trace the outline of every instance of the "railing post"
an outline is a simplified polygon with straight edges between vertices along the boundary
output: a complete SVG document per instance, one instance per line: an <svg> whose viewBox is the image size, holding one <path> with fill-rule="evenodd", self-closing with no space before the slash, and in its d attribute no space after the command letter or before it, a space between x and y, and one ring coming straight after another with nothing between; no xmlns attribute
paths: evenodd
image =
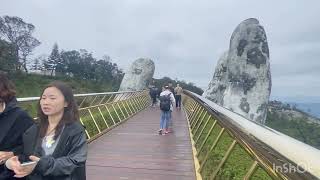
<svg viewBox="0 0 320 180"><path fill-rule="evenodd" d="M205 118L208 113L206 110L205 112L202 117L203 118L200 117L196 123L193 130L191 131L195 132L199 127Z"/></svg>
<svg viewBox="0 0 320 180"><path fill-rule="evenodd" d="M199 129L203 121L203 120L199 124L197 128L194 133L196 136L197 132ZM208 118L207 118L206 123L205 123L204 128L208 122L211 117L211 115L209 114ZM202 130L200 134L202 133ZM203 119L204 119L204 118Z"/></svg>
<svg viewBox="0 0 320 180"><path fill-rule="evenodd" d="M230 154L237 142L236 140L233 140L232 144L231 144L223 158L220 162L218 166L212 175L211 174L210 180L214 180L214 179L219 171L220 171L221 168L229 156Z"/></svg>
<svg viewBox="0 0 320 180"><path fill-rule="evenodd" d="M101 133L101 131L97 124L93 115L90 109L87 109L92 119L93 120L96 127L99 133Z"/></svg>
<svg viewBox="0 0 320 180"><path fill-rule="evenodd" d="M108 105L104 105L107 110L107 111L109 114L109 115L111 118L114 124L112 125L115 125L116 124L114 119L112 115L107 106Z"/></svg>
<svg viewBox="0 0 320 180"><path fill-rule="evenodd" d="M109 127L108 123L107 123L105 118L100 108L99 106L98 109L107 127L108 129Z"/></svg>
<svg viewBox="0 0 320 180"><path fill-rule="evenodd" d="M121 122L121 119L119 115L114 106L114 104L111 104L112 109L113 109L116 114L118 118L119 122Z"/></svg>
<svg viewBox="0 0 320 180"><path fill-rule="evenodd" d="M204 130L209 122L209 120L210 120L212 116L210 115L207 120L205 124L201 130L198 136L195 141L197 143L198 140L202 134ZM215 122L216 122L216 121L215 120ZM196 133L196 132L195 131L195 133Z"/></svg>
<svg viewBox="0 0 320 180"><path fill-rule="evenodd" d="M85 128L85 132L89 140L91 138L87 130ZM80 123L84 126L85 126L81 118L80 116Z"/></svg>
<svg viewBox="0 0 320 180"><path fill-rule="evenodd" d="M222 135L225 129L223 128L222 128L219 134L214 142L207 153L205 157L200 166L200 172L202 172L202 170L204 166L204 165L206 162L210 154L217 144L220 139L220 138ZM200 151L199 152L200 154Z"/></svg>
<svg viewBox="0 0 320 180"><path fill-rule="evenodd" d="M202 114L206 111L205 110L203 107L202 110L199 116L195 116L196 119L193 120L191 124L191 128L193 128L196 123L198 122L199 118L201 118Z"/></svg>
<svg viewBox="0 0 320 180"><path fill-rule="evenodd" d="M256 161L254 161L246 175L245 174L244 180L249 180L254 172L258 166L258 162Z"/></svg>

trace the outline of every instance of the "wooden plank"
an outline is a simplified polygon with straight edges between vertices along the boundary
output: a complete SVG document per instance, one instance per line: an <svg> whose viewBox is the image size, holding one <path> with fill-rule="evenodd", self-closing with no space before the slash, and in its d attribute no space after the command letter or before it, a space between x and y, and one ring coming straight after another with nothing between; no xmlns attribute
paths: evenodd
<svg viewBox="0 0 320 180"><path fill-rule="evenodd" d="M183 111L174 110L172 115L173 119L173 128L174 132L166 135L158 135L159 124L160 120L160 110L157 108L148 108L133 117L125 123L107 133L89 144L89 150L87 164L87 179L94 180L106 179L133 180L140 180L144 179L153 180L158 180L162 179L171 180L195 180L195 174L192 153L191 144L189 136L188 126Z"/></svg>

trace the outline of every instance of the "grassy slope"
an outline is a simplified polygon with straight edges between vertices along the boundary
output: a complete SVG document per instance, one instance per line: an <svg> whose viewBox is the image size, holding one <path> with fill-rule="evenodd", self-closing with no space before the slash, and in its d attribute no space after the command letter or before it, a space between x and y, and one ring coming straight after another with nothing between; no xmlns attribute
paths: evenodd
<svg viewBox="0 0 320 180"><path fill-rule="evenodd" d="M266 125L289 136L290 136L314 147L320 149L320 125L318 124L312 123L307 121L306 118L296 118L291 120L286 117L287 116L282 116L277 112L268 112L267 117Z"/></svg>
<svg viewBox="0 0 320 180"><path fill-rule="evenodd" d="M75 78L65 77L56 77L44 76L32 74L12 74L11 73L10 78L14 83L16 87L17 91L17 97L25 97L40 96L41 93L44 87L51 82L55 80L59 80L65 82L71 86L74 91L74 93L87 93L104 92L113 91L118 88L117 87L113 87L108 83L97 83L90 81L80 80Z"/></svg>

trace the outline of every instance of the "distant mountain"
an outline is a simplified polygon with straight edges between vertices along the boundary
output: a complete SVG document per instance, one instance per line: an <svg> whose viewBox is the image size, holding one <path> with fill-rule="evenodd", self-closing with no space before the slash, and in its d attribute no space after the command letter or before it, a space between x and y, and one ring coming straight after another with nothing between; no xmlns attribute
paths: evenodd
<svg viewBox="0 0 320 180"><path fill-rule="evenodd" d="M320 118L320 103L291 103L289 104L296 105L298 109L300 109L305 112L309 114L318 118Z"/></svg>
<svg viewBox="0 0 320 180"><path fill-rule="evenodd" d="M320 96L287 96L289 97L283 96L271 96L270 99L272 101L279 101L283 103L289 104L296 107L297 109L301 110L310 115L315 117L320 118Z"/></svg>
<svg viewBox="0 0 320 180"><path fill-rule="evenodd" d="M270 101L268 105L268 112L266 121L266 125L271 128L279 131L303 142L319 149L320 149L320 119L314 116L310 116L308 113L303 111L300 107L302 103L300 105L296 103L291 104L289 103L284 103L280 101ZM307 102L305 107L309 108L310 112L312 111L310 106ZM320 103L316 103L315 108L319 107Z"/></svg>
<svg viewBox="0 0 320 180"><path fill-rule="evenodd" d="M270 100L277 100L282 102L286 102L303 103L320 103L320 96L275 96L271 95Z"/></svg>
<svg viewBox="0 0 320 180"><path fill-rule="evenodd" d="M278 113L280 116L281 117L285 117L290 120L293 119L301 119L314 123L320 124L320 119L316 116L310 113L311 111L311 103L284 103L280 101L270 101L268 107L268 109L269 111ZM317 108L317 106L313 106L312 108ZM314 103L319 105L320 105L320 103ZM305 110L301 107L303 106L306 110Z"/></svg>

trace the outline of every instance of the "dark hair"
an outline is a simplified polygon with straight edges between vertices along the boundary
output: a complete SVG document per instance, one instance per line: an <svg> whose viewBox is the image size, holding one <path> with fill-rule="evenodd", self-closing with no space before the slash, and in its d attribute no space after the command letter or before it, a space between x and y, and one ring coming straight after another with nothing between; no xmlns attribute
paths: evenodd
<svg viewBox="0 0 320 180"><path fill-rule="evenodd" d="M40 101L45 90L46 89L50 87L54 87L61 91L63 95L68 106L64 108L64 112L62 118L56 127L54 139L56 139L60 134L64 125L79 120L79 114L78 107L75 100L73 95L72 90L68 85L62 82L58 81L54 81L44 88L43 92L41 94L38 106L38 117L40 121L40 137L43 138L46 134L47 129L49 124L48 120L48 116L44 114L42 110L40 105Z"/></svg>
<svg viewBox="0 0 320 180"><path fill-rule="evenodd" d="M7 76L4 72L0 71L0 102L4 102L7 103L16 95L15 87L11 81L9 80Z"/></svg>

